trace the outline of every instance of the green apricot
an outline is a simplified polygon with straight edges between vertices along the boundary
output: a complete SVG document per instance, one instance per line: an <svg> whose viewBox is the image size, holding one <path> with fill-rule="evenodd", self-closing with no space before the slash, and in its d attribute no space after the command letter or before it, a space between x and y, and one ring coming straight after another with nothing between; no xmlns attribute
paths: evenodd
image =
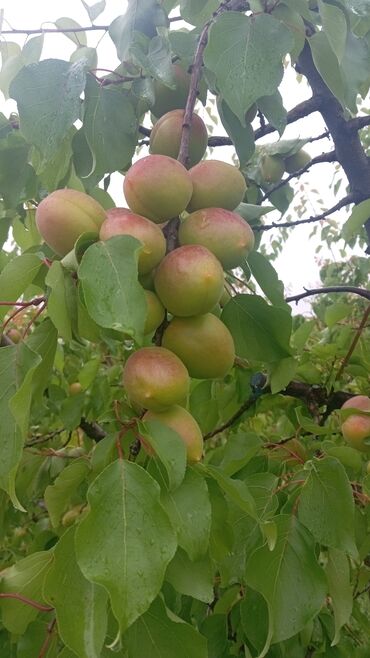
<svg viewBox="0 0 370 658"><path fill-rule="evenodd" d="M266 183L276 183L280 181L283 176L285 170L284 165L284 161L278 156L271 156L267 154L262 156L260 165L261 173L263 178Z"/></svg>
<svg viewBox="0 0 370 658"><path fill-rule="evenodd" d="M242 264L248 254L254 248L254 234L248 223L235 213L221 208L206 208L192 213L182 223L179 230L180 244L199 244L204 246L216 256L221 263L224 269L232 269Z"/></svg>
<svg viewBox="0 0 370 658"><path fill-rule="evenodd" d="M143 418L144 421L157 420L173 430L177 433L186 445L187 463L195 463L201 460L203 452L203 437L199 426L191 414L187 410L180 406L176 405L162 412L156 412L150 411L146 412ZM147 450L151 453L153 451ZM144 442L142 443L146 447Z"/></svg>
<svg viewBox="0 0 370 658"><path fill-rule="evenodd" d="M218 260L209 250L200 245L185 245L169 253L158 266L155 276L155 288L158 296L166 309L172 314L178 316L191 316L209 312L216 304L221 296L224 284L223 270Z"/></svg>
<svg viewBox="0 0 370 658"><path fill-rule="evenodd" d="M184 114L184 110L174 110L162 116L153 126L150 137L150 152L154 154L160 154L169 156L177 159L180 147ZM192 117L189 146L189 166L193 166L201 160L206 150L208 141L208 135L206 127L203 121L195 112Z"/></svg>
<svg viewBox="0 0 370 658"><path fill-rule="evenodd" d="M36 224L41 235L47 244L60 256L64 256L72 250L77 239L85 232L98 232L106 217L106 212L98 202L87 194L71 189L61 189L53 192L40 202L36 211Z"/></svg>
<svg viewBox="0 0 370 658"><path fill-rule="evenodd" d="M285 168L286 172L290 174L294 173L307 165L311 161L311 157L305 150L301 149L296 153L292 155L285 158Z"/></svg>
<svg viewBox="0 0 370 658"><path fill-rule="evenodd" d="M140 240L143 244L138 257L138 273L144 275L151 271L164 257L166 250L166 242L163 234L160 228L148 219L132 212L125 208L114 208L107 211L107 218L102 225L100 231L100 239L104 241L116 235L130 235Z"/></svg>
<svg viewBox="0 0 370 658"><path fill-rule="evenodd" d="M124 195L129 206L132 211L157 223L163 222L177 216L184 211L190 200L193 187L189 173L183 165L174 159L164 155L157 155L153 154L138 160L129 170L124 179Z"/></svg>
<svg viewBox="0 0 370 658"><path fill-rule="evenodd" d="M129 399L136 405L154 411L161 411L176 404L180 404L188 395L190 382L189 375L185 366L175 354L162 347L144 347L131 354L125 364L123 372L123 384Z"/></svg>
<svg viewBox="0 0 370 658"><path fill-rule="evenodd" d="M243 199L247 188L245 180L240 171L234 166L224 162L216 160L204 160L190 169L189 172L193 185L193 191L191 199L188 205L188 211L192 212L200 209L213 207L222 208L229 210L233 210Z"/></svg>
<svg viewBox="0 0 370 658"><path fill-rule="evenodd" d="M229 372L233 365L235 357L235 349L233 339L229 331L222 321L211 313L197 316L182 318L176 317L170 322L163 335L163 346L175 353L185 365L191 377L202 379L222 378Z"/></svg>
<svg viewBox="0 0 370 658"><path fill-rule="evenodd" d="M165 85L161 82L157 80L154 81L155 102L151 110L155 117L159 117L173 110L180 109L184 109L186 104L190 85L190 76L182 67L177 64L173 64L173 74L175 87L171 88Z"/></svg>

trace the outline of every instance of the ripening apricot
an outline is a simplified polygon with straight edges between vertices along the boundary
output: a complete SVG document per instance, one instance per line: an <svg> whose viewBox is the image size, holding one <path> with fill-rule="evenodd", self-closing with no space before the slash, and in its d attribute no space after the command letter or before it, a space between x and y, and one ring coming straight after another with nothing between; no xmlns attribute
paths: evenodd
<svg viewBox="0 0 370 658"><path fill-rule="evenodd" d="M200 245L185 245L169 253L158 266L155 276L155 289L162 303L171 314L182 317L202 314L211 311L218 301L223 291L224 279L222 267L214 255L207 249Z"/></svg>
<svg viewBox="0 0 370 658"><path fill-rule="evenodd" d="M151 110L154 115L159 118L166 113L173 110L185 108L190 84L190 76L182 67L175 63L173 67L174 84L174 88L170 88L163 83L157 80L154 82L155 102Z"/></svg>
<svg viewBox="0 0 370 658"><path fill-rule="evenodd" d="M64 256L73 249L75 242L83 232L98 232L106 217L106 212L100 204L93 198L82 192L71 189L61 189L53 192L41 201L36 211L36 221L39 232L47 244L60 256Z"/></svg>
<svg viewBox="0 0 370 658"><path fill-rule="evenodd" d="M365 452L370 451L370 416L364 416L356 414L354 410L353 415L348 416L342 424L341 428L343 436L350 446L360 451ZM342 405L342 409L358 409L364 411L370 412L370 398L363 395L359 395L351 398ZM369 444L364 443L366 439L369 439Z"/></svg>
<svg viewBox="0 0 370 658"><path fill-rule="evenodd" d="M239 170L234 166L219 160L204 160L190 169L189 172L193 185L193 193L188 208L189 212L210 207L216 207L234 210L243 199L247 188L245 179Z"/></svg>
<svg viewBox="0 0 370 658"><path fill-rule="evenodd" d="M129 398L134 403L146 409L161 411L173 405L182 403L184 398L188 396L190 382L189 375L185 366L175 354L162 347L144 347L131 354L124 367L123 374L123 384Z"/></svg>
<svg viewBox="0 0 370 658"><path fill-rule="evenodd" d="M203 438L199 426L191 414L184 408L177 405L162 412L156 412L150 411L146 412L143 418L144 421L156 420L176 431L186 445L187 459L188 463L195 463L201 460L203 451Z"/></svg>
<svg viewBox="0 0 370 658"><path fill-rule="evenodd" d="M76 395L82 392L82 386L80 382L74 382L69 385L69 391L70 395Z"/></svg>
<svg viewBox="0 0 370 658"><path fill-rule="evenodd" d="M184 114L184 110L174 110L162 116L154 125L150 137L150 153L166 155L177 159L179 152L181 139ZM202 158L206 150L208 141L208 136L206 127L203 121L195 112L192 117L189 146L189 166L191 167L198 163Z"/></svg>
<svg viewBox="0 0 370 658"><path fill-rule="evenodd" d="M204 246L216 256L221 263L224 269L232 269L242 264L249 252L254 248L254 234L248 223L235 213L221 208L206 208L192 213L182 222L179 231L180 244L199 244Z"/></svg>
<svg viewBox="0 0 370 658"><path fill-rule="evenodd" d="M107 218L102 225L100 231L100 239L104 241L116 235L129 235L140 240L143 244L138 257L138 270L139 274L145 274L152 270L164 257L166 250L166 242L163 234L160 228L144 217L134 213L125 208L115 208L107 211Z"/></svg>
<svg viewBox="0 0 370 658"><path fill-rule="evenodd" d="M305 150L301 149L298 152L292 155L285 158L285 171L290 174L294 173L307 165L311 161L311 157Z"/></svg>
<svg viewBox="0 0 370 658"><path fill-rule="evenodd" d="M235 351L233 339L227 327L212 312L194 317L176 317L170 322L163 335L163 346L175 353L185 365L191 377L202 379L222 378L229 372L233 365L235 357Z"/></svg>
<svg viewBox="0 0 370 658"><path fill-rule="evenodd" d="M189 173L183 165L174 159L164 155L157 155L153 154L145 157L134 163L127 173L124 179L124 192L126 200L132 211L153 221L159 223L177 216L185 210L191 197L193 186Z"/></svg>
<svg viewBox="0 0 370 658"><path fill-rule="evenodd" d="M280 181L285 171L284 166L284 161L278 156L271 156L267 154L261 157L260 167L262 176L265 182L270 183L276 183Z"/></svg>
<svg viewBox="0 0 370 658"><path fill-rule="evenodd" d="M147 314L144 329L144 335L149 334L156 330L163 321L165 317L165 310L157 295L153 292L145 289L145 295L147 306Z"/></svg>

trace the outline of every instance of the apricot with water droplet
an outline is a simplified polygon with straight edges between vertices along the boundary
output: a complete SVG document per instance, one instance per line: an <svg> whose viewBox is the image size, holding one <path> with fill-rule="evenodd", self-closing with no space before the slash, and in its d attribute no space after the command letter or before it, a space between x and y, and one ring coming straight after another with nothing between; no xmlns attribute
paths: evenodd
<svg viewBox="0 0 370 658"><path fill-rule="evenodd" d="M177 159L180 147L184 114L184 110L174 110L162 116L153 126L150 137L150 152L154 154L160 154L169 156ZM189 146L189 166L191 167L198 163L202 158L206 150L208 141L208 136L206 127L203 121L195 112L192 117Z"/></svg>
<svg viewBox="0 0 370 658"><path fill-rule="evenodd" d="M163 412L156 412L150 411L146 412L143 418L144 421L157 420L177 432L186 445L187 459L188 463L195 463L201 460L203 451L203 438L199 426L191 414L185 408L176 405Z"/></svg>
<svg viewBox="0 0 370 658"><path fill-rule="evenodd" d="M243 200L247 187L245 179L239 170L234 166L219 160L204 160L190 169L189 172L193 185L193 193L187 211L192 212L203 208L216 207L232 210Z"/></svg>

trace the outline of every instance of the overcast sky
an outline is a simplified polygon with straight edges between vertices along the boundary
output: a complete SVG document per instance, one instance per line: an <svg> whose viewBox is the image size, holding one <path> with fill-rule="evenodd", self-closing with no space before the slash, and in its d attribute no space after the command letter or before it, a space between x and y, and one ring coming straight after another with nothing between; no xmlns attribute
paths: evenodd
<svg viewBox="0 0 370 658"><path fill-rule="evenodd" d="M274 264L289 293L297 293L302 291L302 287L314 287L319 284L319 259L326 255L331 261L338 257L338 250L329 251L325 248L318 257L314 252L319 240L309 238L312 226L303 226L292 230L282 254ZM80 0L53 0L49 2L42 0L0 0L0 6L4 11L4 18L12 28L27 28L52 27L46 24L64 16L72 18L82 25L89 25L89 18ZM336 202L329 187L334 171L333 166L328 164L314 166L311 172L302 177L300 183L308 190L307 216L322 212L322 208L317 199L323 198L328 208ZM101 38L99 51L99 67L114 69L118 63L114 47L108 35L102 37L102 33L87 33L88 45L95 46ZM325 130L321 117L316 113L297 123L289 126L285 133L284 138L302 137L303 138L320 134ZM53 57L68 59L75 48L74 44L63 35L45 35L45 40L42 58ZM306 83L297 85L293 71L284 80L281 90L287 110L311 95ZM99 25L109 24L117 15L124 13L125 0L107 0L105 10L94 22ZM109 191L112 195L117 205L123 205L122 177L117 174ZM324 140L308 146L307 150L314 156L331 149L330 141ZM213 157L229 160L232 150L228 147L221 147L214 151ZM5 102L0 92L0 110L7 115L15 108L12 101ZM25 36L19 37L7 36L8 40L14 40L23 45ZM335 216L343 221L346 216L344 211ZM2 29L10 29L5 21ZM224 133L220 126L216 134ZM267 140L278 138L275 134ZM89 4L94 4L94 0L88 0ZM317 192L310 192L312 188Z"/></svg>

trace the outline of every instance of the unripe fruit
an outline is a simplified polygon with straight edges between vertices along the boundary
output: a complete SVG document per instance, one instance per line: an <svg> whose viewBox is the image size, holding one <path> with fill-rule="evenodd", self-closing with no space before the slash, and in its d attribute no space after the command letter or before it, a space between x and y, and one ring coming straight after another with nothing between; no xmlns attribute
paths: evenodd
<svg viewBox="0 0 370 658"><path fill-rule="evenodd" d="M184 110L174 110L162 116L154 125L150 137L150 153L166 155L176 159L178 157L181 141ZM206 150L208 141L208 136L206 127L203 121L195 112L192 117L189 146L189 166L191 167L198 163L202 158Z"/></svg>
<svg viewBox="0 0 370 658"><path fill-rule="evenodd" d="M175 88L171 89L158 80L154 81L155 103L151 109L152 113L158 118L172 110L185 108L190 84L190 76L180 65L174 64L173 69Z"/></svg>
<svg viewBox="0 0 370 658"><path fill-rule="evenodd" d="M287 173L291 174L296 172L307 165L311 161L311 157L305 150L301 149L296 153L292 155L285 158L285 169Z"/></svg>
<svg viewBox="0 0 370 658"><path fill-rule="evenodd" d="M284 167L284 163L282 159L278 156L271 156L267 154L261 158L260 168L262 176L265 182L270 183L276 183L280 181L285 171Z"/></svg>
<svg viewBox="0 0 370 658"><path fill-rule="evenodd" d="M187 459L188 463L195 463L201 460L203 451L203 438L199 426L191 414L185 409L179 406L174 406L169 409L160 413L149 411L143 417L144 421L156 420L176 431L186 445Z"/></svg>
<svg viewBox="0 0 370 658"><path fill-rule="evenodd" d="M166 329L163 336L163 346L175 353L185 365L191 377L202 379L222 378L229 372L233 365L235 357L235 351L233 339L227 327L212 312L194 317L183 318L175 317Z"/></svg>
<svg viewBox="0 0 370 658"><path fill-rule="evenodd" d="M80 383L81 382L74 382L69 385L69 393L72 395L76 395L82 392L82 387Z"/></svg>
<svg viewBox="0 0 370 658"><path fill-rule="evenodd" d="M236 213L220 208L205 208L189 215L182 223L179 230L179 236L180 244L199 244L208 248L220 261L224 269L232 269L242 264L249 252L254 248L254 234L249 225Z"/></svg>
<svg viewBox="0 0 370 658"><path fill-rule="evenodd" d="M153 292L146 290L145 294L147 306L147 315L145 324L144 329L144 335L149 334L156 330L163 321L165 316L165 310L157 295Z"/></svg>
<svg viewBox="0 0 370 658"><path fill-rule="evenodd" d="M350 446L360 451L365 452L370 451L370 440L368 446L363 442L367 439L370 439L370 416L365 416L359 415L354 412L352 415L348 416L342 424L341 428L343 436ZM342 405L342 409L361 409L359 410L370 412L370 398L366 396L360 395L349 399Z"/></svg>
<svg viewBox="0 0 370 658"><path fill-rule="evenodd" d="M155 275L155 289L165 308L172 314L176 316L191 316L206 313L212 310L221 296L224 284L223 270L219 262L209 250L199 245L185 245L169 253L159 265Z"/></svg>
<svg viewBox="0 0 370 658"><path fill-rule="evenodd" d="M184 211L190 200L193 188L190 174L183 165L174 159L163 155L149 155L135 162L126 175L124 181L124 195L131 210L155 222L159 223L177 216Z"/></svg>
<svg viewBox="0 0 370 658"><path fill-rule="evenodd" d="M240 171L234 166L218 160L205 160L190 169L189 172L193 185L193 193L188 208L189 212L210 207L217 207L232 210L242 201L247 188L245 180Z"/></svg>
<svg viewBox="0 0 370 658"><path fill-rule="evenodd" d="M9 339L14 343L16 344L20 342L22 338L22 334L21 333L18 329L14 328L11 328L6 334Z"/></svg>
<svg viewBox="0 0 370 658"><path fill-rule="evenodd" d="M60 256L64 256L73 249L75 242L83 232L98 232L106 217L106 213L102 206L94 199L86 194L72 189L61 189L53 192L40 203L36 211L36 221L39 232L47 244Z"/></svg>
<svg viewBox="0 0 370 658"><path fill-rule="evenodd" d="M162 411L169 407L180 403L188 396L190 381L186 368L177 356L165 348L159 347L144 347L130 355L124 367L123 374L123 384L130 400L144 408L156 411Z"/></svg>
<svg viewBox="0 0 370 658"><path fill-rule="evenodd" d="M104 241L116 235L130 235L142 242L143 244L138 256L138 270L139 274L145 274L152 270L164 257L166 250L166 242L163 234L160 228L144 217L136 214L125 208L115 208L107 211L107 218L102 225L100 231L100 239Z"/></svg>

